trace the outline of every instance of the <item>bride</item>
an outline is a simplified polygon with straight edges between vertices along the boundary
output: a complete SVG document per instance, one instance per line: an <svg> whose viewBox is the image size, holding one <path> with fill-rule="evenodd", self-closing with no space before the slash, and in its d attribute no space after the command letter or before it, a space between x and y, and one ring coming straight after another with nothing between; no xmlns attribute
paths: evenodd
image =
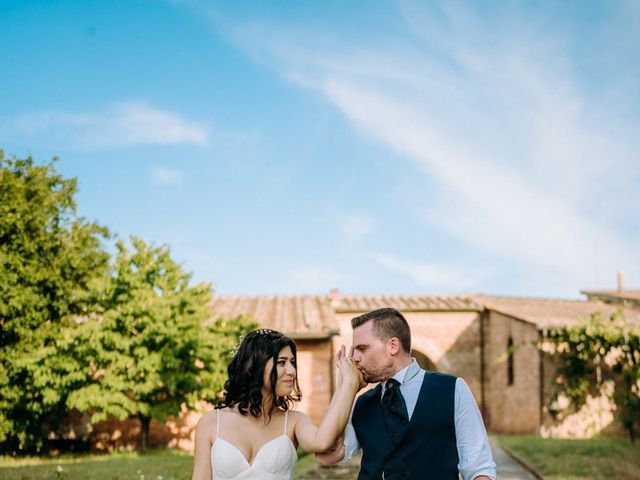
<svg viewBox="0 0 640 480"><path fill-rule="evenodd" d="M346 355L344 345L337 354L339 374L337 389L320 426L316 427L304 413L292 409L294 402L301 399L296 370L296 346L293 340L274 330L260 329L250 333L244 338L228 367L228 379L225 384L224 397L213 410L203 415L196 428L194 466L192 480L215 480L248 479L287 480L292 478L297 459L296 446L310 453L326 451L332 447L346 426L354 399L362 380L360 372Z"/></svg>

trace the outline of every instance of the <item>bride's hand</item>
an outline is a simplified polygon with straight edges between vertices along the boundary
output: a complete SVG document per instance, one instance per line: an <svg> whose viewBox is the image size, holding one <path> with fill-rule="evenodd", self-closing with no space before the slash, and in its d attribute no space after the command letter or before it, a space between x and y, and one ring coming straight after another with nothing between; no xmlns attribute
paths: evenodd
<svg viewBox="0 0 640 480"><path fill-rule="evenodd" d="M354 386L360 389L363 382L362 374L355 365L350 357L346 355L346 350L343 344L337 354L337 365L339 370L338 381L338 388L343 384Z"/></svg>
<svg viewBox="0 0 640 480"><path fill-rule="evenodd" d="M343 344L336 354L335 361L336 367L338 367L338 373L337 378L336 389L340 389L340 386L341 388L343 382L343 378L342 373L339 367L340 362L342 358L345 354L345 347Z"/></svg>

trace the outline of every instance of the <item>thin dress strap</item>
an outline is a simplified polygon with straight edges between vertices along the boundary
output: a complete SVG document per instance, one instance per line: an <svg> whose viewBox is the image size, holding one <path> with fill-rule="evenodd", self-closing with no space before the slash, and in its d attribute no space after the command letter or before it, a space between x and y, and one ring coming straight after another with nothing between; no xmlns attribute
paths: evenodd
<svg viewBox="0 0 640 480"><path fill-rule="evenodd" d="M284 434L287 435L287 426L288 414L288 410L286 410L285 413L285 419Z"/></svg>
<svg viewBox="0 0 640 480"><path fill-rule="evenodd" d="M216 439L220 438L219 437L219 427L220 421L221 411L219 408L217 411L217 417L216 434Z"/></svg>

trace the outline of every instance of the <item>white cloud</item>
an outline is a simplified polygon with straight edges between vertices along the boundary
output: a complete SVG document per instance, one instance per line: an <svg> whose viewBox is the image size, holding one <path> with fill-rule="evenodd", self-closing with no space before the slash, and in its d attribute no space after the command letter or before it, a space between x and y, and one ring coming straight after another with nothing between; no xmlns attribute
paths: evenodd
<svg viewBox="0 0 640 480"><path fill-rule="evenodd" d="M430 219L469 243L500 256L508 256L528 263L581 271L592 252L593 241L597 239L608 255L621 261L625 258L631 258L632 250L624 242L579 214L561 193L538 183L524 172L507 164L498 164L483 152L460 145L454 132L443 131L412 107L390 98L383 93L367 91L345 82L327 89L328 94L357 124L402 153L406 154L424 174L434 176L449 189L449 197L428 215Z"/></svg>
<svg viewBox="0 0 640 480"><path fill-rule="evenodd" d="M117 103L109 113L107 123L113 131L113 136L109 139L115 139L122 135L124 143L129 145L144 144L157 144L162 145L187 143L206 144L208 136L205 128L197 123L183 118L175 113L163 111L147 105L143 102Z"/></svg>
<svg viewBox="0 0 640 480"><path fill-rule="evenodd" d="M184 173L178 170L162 167L156 167L151 170L151 174L152 178L156 183L163 184L178 184L182 182L184 178Z"/></svg>
<svg viewBox="0 0 640 480"><path fill-rule="evenodd" d="M374 253L370 256L376 263L388 269L409 277L420 287L437 288L439 291L446 290L458 291L473 288L484 275L482 272L470 268L464 269L451 265L422 263L404 259L400 259L394 256L381 253Z"/></svg>
<svg viewBox="0 0 640 480"><path fill-rule="evenodd" d="M160 145L187 144L206 145L209 140L209 133L205 126L197 122L187 119L176 113L159 109L140 101L114 103L102 111L97 113L53 111L24 114L16 118L5 120L0 123L0 130L4 133L23 138L30 142L62 145L66 147L88 149L117 148L146 145Z"/></svg>
<svg viewBox="0 0 640 480"><path fill-rule="evenodd" d="M423 210L423 217L472 248L540 273L542 281L552 273L574 288L591 282L594 268L604 272L640 263L635 241L611 218L634 217L640 197L635 186L640 178L637 142L633 137L634 125L621 124L607 91L589 95L585 78L577 76L564 31L545 31L524 13L505 18L513 12L506 8L501 17L491 20L462 3L442 2L438 18L422 3L403 3L409 42L377 42L375 51L354 45L331 49L303 29L296 31L276 25L254 24L231 29L231 36L250 33L233 39L253 57L272 65L288 80L321 93L361 131L404 156L424 176L436 181L443 193L415 208ZM428 283L447 273L429 266L418 266L380 256L377 260ZM608 210L609 205L621 205L624 212Z"/></svg>

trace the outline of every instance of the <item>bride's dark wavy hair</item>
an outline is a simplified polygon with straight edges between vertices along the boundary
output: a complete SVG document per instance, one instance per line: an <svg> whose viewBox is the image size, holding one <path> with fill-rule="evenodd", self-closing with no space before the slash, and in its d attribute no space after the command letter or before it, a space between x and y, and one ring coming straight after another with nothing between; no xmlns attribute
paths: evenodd
<svg viewBox="0 0 640 480"><path fill-rule="evenodd" d="M276 331L268 329L260 329L251 332L242 340L227 369L228 378L224 386L224 397L217 402L217 408L231 407L236 406L239 412L243 415L249 414L256 418L264 414L269 420L274 410L288 410L293 408L295 402L300 401L302 397L298 384L297 371L297 350L294 340ZM296 373L292 391L289 395L282 397L276 397L275 387L277 380L277 365L279 352L287 346L291 348L296 368ZM264 369L268 359L273 359L273 364L270 374L271 404L267 412L263 412L263 398L262 394Z"/></svg>

